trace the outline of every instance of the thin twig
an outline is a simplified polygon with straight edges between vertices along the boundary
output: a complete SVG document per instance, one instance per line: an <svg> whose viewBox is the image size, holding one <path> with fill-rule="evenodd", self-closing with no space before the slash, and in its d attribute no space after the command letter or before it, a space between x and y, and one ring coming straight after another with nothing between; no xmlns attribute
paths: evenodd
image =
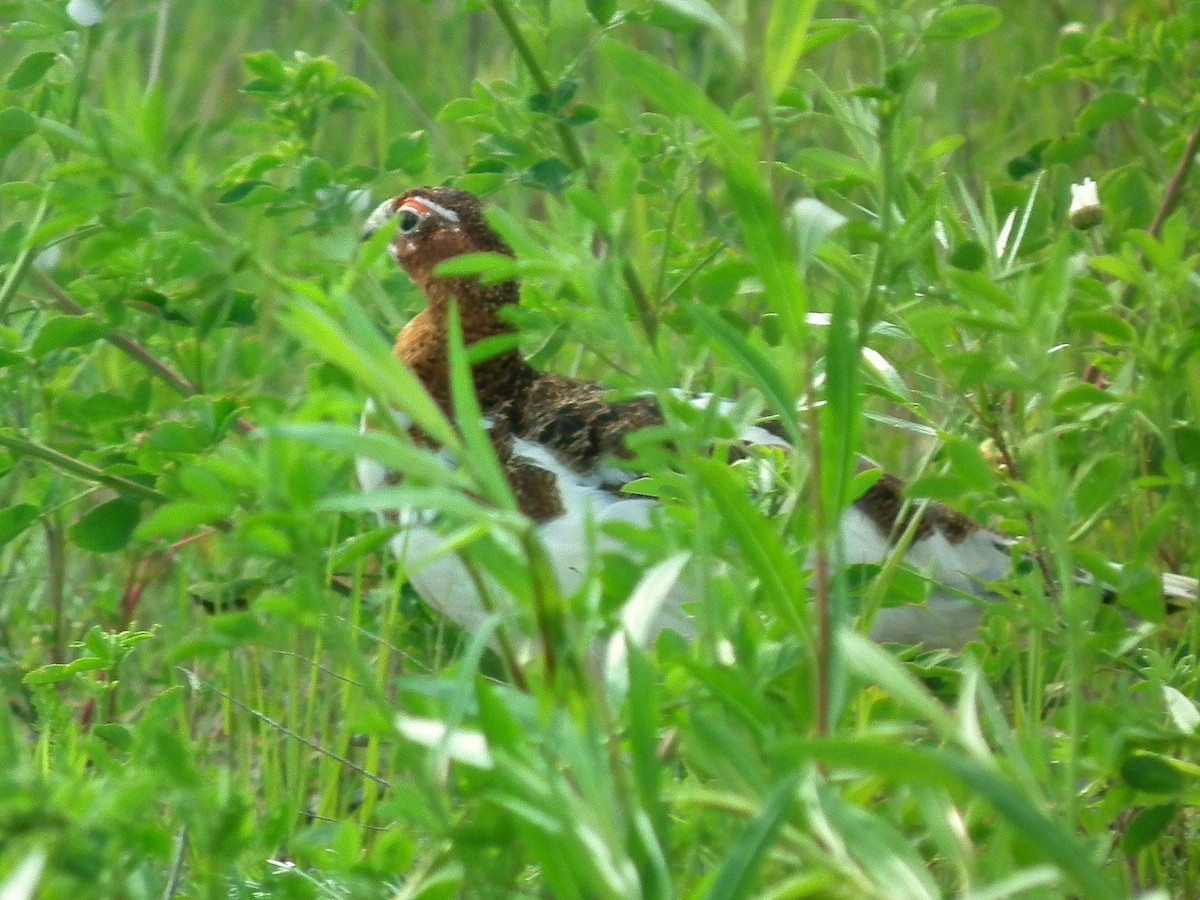
<svg viewBox="0 0 1200 900"><path fill-rule="evenodd" d="M1195 156L1200 152L1200 125L1188 138L1183 152L1172 175L1165 188L1163 197L1147 230L1150 236L1157 239L1166 220L1177 204L1192 167ZM1103 387L1105 379L1102 371L1094 366L1089 365L1084 375L1084 381ZM1135 284L1127 283L1120 297L1120 307L1128 307L1136 290Z"/></svg>
<svg viewBox="0 0 1200 900"><path fill-rule="evenodd" d="M1200 125L1189 137L1176 168L1165 190L1164 196L1148 229L1148 233L1153 237L1157 238L1165 221L1177 204L1196 156L1200 148Z"/></svg>
<svg viewBox="0 0 1200 900"><path fill-rule="evenodd" d="M165 900L171 900L178 894L180 882L185 861L188 842L188 832L185 824L177 831L169 876L162 895Z"/></svg>

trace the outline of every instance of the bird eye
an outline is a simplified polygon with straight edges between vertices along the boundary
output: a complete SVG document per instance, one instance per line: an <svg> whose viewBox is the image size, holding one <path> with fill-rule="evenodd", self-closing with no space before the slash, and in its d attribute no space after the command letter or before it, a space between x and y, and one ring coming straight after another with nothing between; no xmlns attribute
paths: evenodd
<svg viewBox="0 0 1200 900"><path fill-rule="evenodd" d="M398 227L401 234L408 234L414 231L420 223L420 218L415 212L410 209L403 209L400 214Z"/></svg>

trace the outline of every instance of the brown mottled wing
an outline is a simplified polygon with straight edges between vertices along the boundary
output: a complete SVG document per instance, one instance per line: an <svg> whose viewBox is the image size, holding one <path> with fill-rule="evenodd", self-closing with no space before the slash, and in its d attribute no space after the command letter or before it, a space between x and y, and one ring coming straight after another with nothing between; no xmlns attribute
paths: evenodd
<svg viewBox="0 0 1200 900"><path fill-rule="evenodd" d="M916 510L911 509L905 510L904 484L900 479L885 473L856 501L856 505L867 515L883 534L894 540L907 529ZM916 526L913 539L922 540L938 532L952 545L957 545L974 533L982 530L980 525L963 515L940 504L933 503L927 506Z"/></svg>
<svg viewBox="0 0 1200 900"><path fill-rule="evenodd" d="M629 457L629 451L625 443L626 436L634 431L661 424L663 420L656 400L651 397L638 397L627 401L611 402L606 399L606 389L596 384L557 376L543 375L531 386L521 410L516 411L516 434L521 438L542 445L564 464L581 473L592 473L607 459Z"/></svg>

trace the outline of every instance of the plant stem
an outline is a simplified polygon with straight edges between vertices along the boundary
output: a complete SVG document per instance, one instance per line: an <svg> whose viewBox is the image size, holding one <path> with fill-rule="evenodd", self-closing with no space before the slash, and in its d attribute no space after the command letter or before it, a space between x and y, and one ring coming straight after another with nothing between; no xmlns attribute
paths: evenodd
<svg viewBox="0 0 1200 900"><path fill-rule="evenodd" d="M1166 219L1175 208L1194 162L1195 157L1200 150L1200 125L1189 137L1175 170L1165 190L1163 198L1148 229L1150 235L1157 238Z"/></svg>
<svg viewBox="0 0 1200 900"><path fill-rule="evenodd" d="M18 254L16 260L12 263L4 282L0 287L0 324L7 320L9 309L19 287L30 267L39 248L29 243ZM40 226L46 215L49 205L49 189L43 191L41 200L29 224L27 235L35 232Z"/></svg>
<svg viewBox="0 0 1200 900"><path fill-rule="evenodd" d="M815 620L814 734L818 739L828 734L831 703L832 632L830 610L830 584L829 543L826 531L827 519L822 488L821 431L819 404L806 402L805 407L811 441L809 447L810 476L812 484L810 509L812 514L813 556L813 607ZM813 366L810 354L805 353L805 384L813 384Z"/></svg>
<svg viewBox="0 0 1200 900"><path fill-rule="evenodd" d="M83 480L103 485L123 494L158 503L167 502L170 498L155 489L132 480L106 473L100 469L16 433L10 429L2 429L0 433L0 445L20 455L39 459Z"/></svg>
<svg viewBox="0 0 1200 900"><path fill-rule="evenodd" d="M47 574L46 587L48 604L52 611L52 628L51 661L57 663L64 662L66 645L64 623L65 550L59 515L49 515L43 523L46 541L47 561Z"/></svg>

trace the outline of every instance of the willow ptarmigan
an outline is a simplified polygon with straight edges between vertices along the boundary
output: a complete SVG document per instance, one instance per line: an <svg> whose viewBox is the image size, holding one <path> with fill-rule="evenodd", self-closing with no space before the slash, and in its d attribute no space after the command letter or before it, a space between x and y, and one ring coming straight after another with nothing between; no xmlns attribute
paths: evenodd
<svg viewBox="0 0 1200 900"><path fill-rule="evenodd" d="M629 455L623 439L633 431L663 423L659 408L652 396L613 402L600 384L540 371L527 364L514 348L472 366L474 386L492 442L521 512L535 522L564 594L579 586L589 547L619 552L622 546L602 529L610 521L650 526L658 501L620 492L636 473L621 470L621 460ZM519 300L515 280L485 285L473 277L439 277L434 271L441 262L468 252L513 253L484 220L480 200L458 189L414 188L380 205L365 223L365 238L392 222L396 230L388 251L424 295L428 305L401 330L393 351L422 384L448 417L452 416L448 368L447 315L456 301L466 344L511 332L500 311ZM998 599L986 586L1000 580L1010 568L1012 539L986 529L943 506L927 506L904 559L948 590L934 593L925 604L884 607L873 620L871 634L876 640L957 648L974 634L987 600ZM445 539L428 517L410 509L402 512L400 533L391 541L415 589L427 603L471 633L486 616L475 579L455 555L437 552ZM846 564L883 562L891 552L903 506L901 482L885 475L845 510L840 522ZM687 599L678 583L671 598L636 637L644 642L664 627L689 635L692 626L679 605ZM1163 597L1178 604L1196 598L1196 580L1167 574L1163 578ZM359 460L357 477L365 491L381 486L389 477L376 462ZM754 427L741 436L748 443L787 445L766 428ZM805 578L799 559L794 577Z"/></svg>

